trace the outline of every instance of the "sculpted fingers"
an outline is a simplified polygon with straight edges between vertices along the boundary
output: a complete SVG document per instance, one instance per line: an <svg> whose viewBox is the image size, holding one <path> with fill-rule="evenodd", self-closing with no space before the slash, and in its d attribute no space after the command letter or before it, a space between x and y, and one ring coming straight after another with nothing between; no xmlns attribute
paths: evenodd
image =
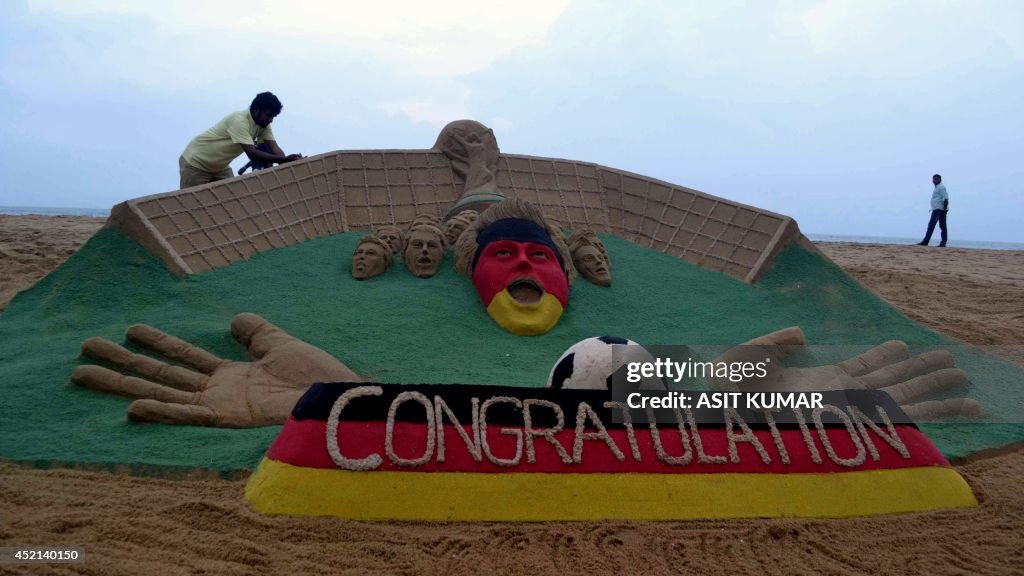
<svg viewBox="0 0 1024 576"><path fill-rule="evenodd" d="M241 344L246 347L254 358L259 359L275 347L295 339L262 317L252 313L240 313L234 317L231 323L231 331L234 338Z"/></svg>
<svg viewBox="0 0 1024 576"><path fill-rule="evenodd" d="M150 349L171 360L184 364L204 374L211 374L226 361L205 350L150 326L142 324L137 324L128 328L126 336L129 340Z"/></svg>
<svg viewBox="0 0 1024 576"><path fill-rule="evenodd" d="M842 370L851 376L861 376L872 372L881 368L909 358L909 351L907 346L903 341L890 340L838 365Z"/></svg>
<svg viewBox="0 0 1024 576"><path fill-rule="evenodd" d="M801 329L797 326L793 326L776 331L753 339L743 344L745 346L783 346L787 350L791 350L787 347L796 347L803 346L806 341L805 336Z"/></svg>
<svg viewBox="0 0 1024 576"><path fill-rule="evenodd" d="M952 354L945 350L937 350L928 352L882 368L857 378L864 388L874 389L889 386L910 380L914 378L940 370L954 367L954 360Z"/></svg>
<svg viewBox="0 0 1024 576"><path fill-rule="evenodd" d="M202 390L205 384L205 376L184 368L167 364L144 355L136 354L108 340L97 337L86 339L82 346L80 354L114 366L123 371L134 373L146 379L187 391L197 391Z"/></svg>
<svg viewBox="0 0 1024 576"><path fill-rule="evenodd" d="M910 405L902 406L905 413L914 421L924 421L958 417L979 418L984 417L984 413L979 403L973 399L965 398L957 398L941 401L929 401Z"/></svg>
<svg viewBox="0 0 1024 576"><path fill-rule="evenodd" d="M779 381L779 371L784 368L781 359L803 347L805 343L805 335L799 327L794 326L776 331L753 339L730 349L715 358L715 363L740 364L750 363L755 365L765 362L767 357L775 360L765 363L769 374L756 378L746 378L737 384L723 379L709 378L709 384L718 389L764 389L769 386L773 386Z"/></svg>
<svg viewBox="0 0 1024 576"><path fill-rule="evenodd" d="M203 406L170 403L149 399L143 399L132 402L127 413L129 419L133 421L204 426L214 426L218 424L216 415L210 408Z"/></svg>
<svg viewBox="0 0 1024 576"><path fill-rule="evenodd" d="M906 382L882 388L886 392L899 404L901 405L953 388L966 385L969 381L967 374L962 370L954 368L947 368L916 377Z"/></svg>
<svg viewBox="0 0 1024 576"><path fill-rule="evenodd" d="M728 351L718 360L735 361L749 361L754 362L763 361L767 356L775 359L777 367L781 367L781 360L790 355L801 350L805 344L805 335L799 327L794 326L786 328L755 338Z"/></svg>
<svg viewBox="0 0 1024 576"><path fill-rule="evenodd" d="M256 314L245 312L235 315L231 322L231 331L232 335L238 342L247 347L255 333L265 325L270 324L267 320Z"/></svg>
<svg viewBox="0 0 1024 576"><path fill-rule="evenodd" d="M123 364L131 354L131 352L116 344L104 338L98 337L91 337L84 341L80 350L81 355L89 357L98 360L117 365Z"/></svg>
<svg viewBox="0 0 1024 576"><path fill-rule="evenodd" d="M183 404L195 401L196 394L161 385L135 377L124 375L109 369L93 365L84 365L76 368L71 377L71 382L100 392L110 393L131 398L150 399Z"/></svg>

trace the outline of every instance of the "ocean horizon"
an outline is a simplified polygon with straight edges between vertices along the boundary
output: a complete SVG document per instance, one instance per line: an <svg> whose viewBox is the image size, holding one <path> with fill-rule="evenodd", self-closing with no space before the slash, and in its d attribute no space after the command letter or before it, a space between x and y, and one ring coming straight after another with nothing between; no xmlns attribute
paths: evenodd
<svg viewBox="0 0 1024 576"><path fill-rule="evenodd" d="M15 206L0 206L0 214L13 215L32 215L55 216L73 216L108 217L110 214L110 208L81 208L59 207L37 207Z"/></svg>
<svg viewBox="0 0 1024 576"><path fill-rule="evenodd" d="M0 214L15 215L72 216L108 217L111 209L105 208L34 207L14 206L0 206ZM813 233L803 232L811 241L820 242L907 245L916 244L920 239L902 237L857 235L842 235ZM1001 242L995 241L959 240L954 238L949 240L948 247L1006 250L1024 250L1024 243ZM936 235L933 239L932 246L938 243L937 230Z"/></svg>

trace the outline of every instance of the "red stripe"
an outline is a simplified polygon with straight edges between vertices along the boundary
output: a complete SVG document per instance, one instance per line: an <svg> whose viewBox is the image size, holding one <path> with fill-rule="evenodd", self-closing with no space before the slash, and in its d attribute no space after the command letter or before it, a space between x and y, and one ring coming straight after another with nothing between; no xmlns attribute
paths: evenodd
<svg viewBox="0 0 1024 576"><path fill-rule="evenodd" d="M437 447L428 462L420 466L400 466L391 462L385 451L385 421L360 422L340 421L338 439L341 453L352 460L378 453L384 462L377 470L405 470L421 472L446 472L649 473L768 473L835 472L942 465L949 464L927 437L913 426L899 425L895 427L910 456L906 458L869 428L868 433L879 455L877 462L867 451L864 463L853 467L835 464L826 452L815 427L808 428L821 460L821 464L815 464L801 430L788 428L778 430L791 463L784 464L769 429L753 430L771 461L766 465L750 442L737 442L738 463L730 462L725 428L699 428L704 455L726 456L726 464L699 462L691 439L691 462L685 465L671 465L658 460L648 426L634 428L641 460L633 458L625 429L608 429L609 434L625 458L621 463L602 440L584 440L582 464L564 464L553 446L545 438L535 437L536 463L527 463L525 441L521 463L512 467L494 465L485 455L479 464L475 461L453 425L445 425L445 462L437 463ZM327 450L325 421L316 420L295 420L290 418L267 454L268 458L301 467L337 468ZM420 457L426 449L427 427L421 423L395 422L394 445L398 457L412 459ZM847 428L826 428L826 434L838 458L851 459L858 453ZM514 437L500 434L501 426L489 426L488 440L493 456L512 459L516 450ZM677 428L660 428L661 441L668 456L681 456L682 442ZM557 437L571 459L573 450L574 429L561 430ZM470 426L463 426L471 439Z"/></svg>

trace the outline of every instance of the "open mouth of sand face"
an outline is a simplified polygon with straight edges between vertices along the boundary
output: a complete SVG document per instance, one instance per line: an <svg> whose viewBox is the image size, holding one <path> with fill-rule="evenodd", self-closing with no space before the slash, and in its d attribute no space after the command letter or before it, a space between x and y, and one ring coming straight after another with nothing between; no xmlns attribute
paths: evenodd
<svg viewBox="0 0 1024 576"><path fill-rule="evenodd" d="M428 266L433 264L433 258L426 256L422 256L416 260L417 264L424 266Z"/></svg>
<svg viewBox="0 0 1024 576"><path fill-rule="evenodd" d="M544 293L543 288L534 280L530 278L517 278L506 287L506 289L511 297L519 304L535 304L540 301Z"/></svg>

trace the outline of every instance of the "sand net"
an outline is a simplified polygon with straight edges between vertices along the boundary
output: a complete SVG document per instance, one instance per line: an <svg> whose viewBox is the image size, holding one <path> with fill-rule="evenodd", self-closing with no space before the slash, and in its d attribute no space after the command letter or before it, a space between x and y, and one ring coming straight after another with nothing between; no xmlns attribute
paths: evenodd
<svg viewBox="0 0 1024 576"><path fill-rule="evenodd" d="M244 176L184 190L130 200L115 207L110 222L180 275L212 270L248 258L256 253L342 232L366 230L388 224L403 226L423 212L441 217L458 198L464 185L447 158L436 150L337 151ZM799 234L793 219L654 179L590 163L508 154L499 157L497 183L505 194L539 204L548 216L566 228L585 227L618 235L630 241L752 283L760 278L779 249Z"/></svg>

